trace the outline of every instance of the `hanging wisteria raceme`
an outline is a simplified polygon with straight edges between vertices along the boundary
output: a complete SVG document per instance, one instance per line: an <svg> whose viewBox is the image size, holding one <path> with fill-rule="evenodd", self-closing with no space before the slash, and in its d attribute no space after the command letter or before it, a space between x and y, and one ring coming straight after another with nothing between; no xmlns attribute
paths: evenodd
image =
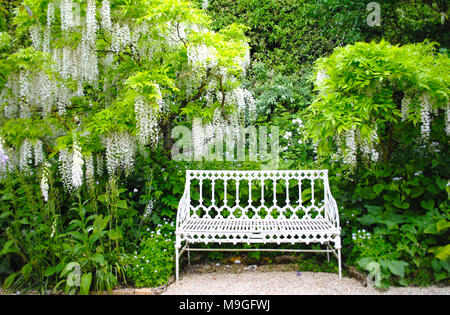
<svg viewBox="0 0 450 315"><path fill-rule="evenodd" d="M102 154L97 154L96 157L96 165L95 172L100 178L104 173L104 159Z"/></svg>
<svg viewBox="0 0 450 315"><path fill-rule="evenodd" d="M360 149L363 155L366 159L376 163L377 162L379 158L379 154L375 147L377 143L378 139L377 128L375 124L375 127L371 134L369 139L364 138L359 140L360 144Z"/></svg>
<svg viewBox="0 0 450 315"><path fill-rule="evenodd" d="M202 5L202 9L207 10L209 4L209 0L203 0Z"/></svg>
<svg viewBox="0 0 450 315"><path fill-rule="evenodd" d="M72 158L72 164L71 168L72 176L72 185L75 190L83 185L83 167L82 169L84 162L83 157L80 146L78 144L76 137L74 137L73 149Z"/></svg>
<svg viewBox="0 0 450 315"><path fill-rule="evenodd" d="M93 156L94 155L90 154L85 157L85 173L86 183L88 188L91 192L94 191L94 182L95 178L94 169L94 161Z"/></svg>
<svg viewBox="0 0 450 315"><path fill-rule="evenodd" d="M42 50L42 42L41 31L39 25L33 25L30 29L30 36L34 49L39 50L39 51Z"/></svg>
<svg viewBox="0 0 450 315"><path fill-rule="evenodd" d="M55 21L55 3L53 2L49 2L47 8L47 25L46 23L47 28L50 28Z"/></svg>
<svg viewBox="0 0 450 315"><path fill-rule="evenodd" d="M345 148L343 156L343 163L348 165L353 168L354 167L356 167L357 161L357 146L355 134L355 130L354 128L350 130L345 132L344 137L345 144Z"/></svg>
<svg viewBox="0 0 450 315"><path fill-rule="evenodd" d="M98 26L96 18L96 9L95 0L87 0L86 22L86 41L89 46L90 44L92 49L95 49L95 44L97 37L96 32L97 34Z"/></svg>
<svg viewBox="0 0 450 315"><path fill-rule="evenodd" d="M72 65L74 65L72 57L73 57L72 50L69 46L64 46L62 49L61 75L63 79L67 80L71 76L74 66Z"/></svg>
<svg viewBox="0 0 450 315"><path fill-rule="evenodd" d="M75 25L75 19L73 11L73 4L72 0L61 0L60 2L61 22L61 29L62 31L66 31L74 27Z"/></svg>
<svg viewBox="0 0 450 315"><path fill-rule="evenodd" d="M7 174L8 173L8 169L9 157L4 150L3 145L3 141L1 137L0 138L0 180L4 178Z"/></svg>
<svg viewBox="0 0 450 315"><path fill-rule="evenodd" d="M199 161L204 155L206 151L206 145L204 129L203 130L202 122L201 118L194 118L192 125L192 136L193 154L194 160Z"/></svg>
<svg viewBox="0 0 450 315"><path fill-rule="evenodd" d="M34 166L37 166L43 163L44 161L44 157L43 144L41 140L37 139L34 142L33 146L34 154Z"/></svg>
<svg viewBox="0 0 450 315"><path fill-rule="evenodd" d="M192 45L188 46L187 52L188 56L188 64L194 69L200 73L205 73L207 68L214 68L217 64L217 52L215 48L204 44L199 45Z"/></svg>
<svg viewBox="0 0 450 315"><path fill-rule="evenodd" d="M30 175L31 173L30 165L32 165L33 149L32 143L29 139L25 139L22 144L20 148L19 155L19 170L26 174Z"/></svg>
<svg viewBox="0 0 450 315"><path fill-rule="evenodd" d="M423 141L428 142L430 137L431 125L430 127L431 121L431 117L430 119L431 111L428 96L425 95L421 97L420 111L421 115L421 137Z"/></svg>
<svg viewBox="0 0 450 315"><path fill-rule="evenodd" d="M322 92L323 92L324 84L325 80L329 78L329 77L325 70L323 69L321 69L317 74L315 82L315 86Z"/></svg>
<svg viewBox="0 0 450 315"><path fill-rule="evenodd" d="M106 138L106 167L110 178L114 178L121 170L124 171L125 175L129 175L132 171L134 167L134 158L136 149L135 138L131 134L124 132L115 132L109 134Z"/></svg>
<svg viewBox="0 0 450 315"><path fill-rule="evenodd" d="M98 61L97 54L95 46L95 40L88 38L96 36L91 33L95 32L93 30L85 29L82 34L82 39L78 49L79 49L80 63L81 68L80 79L91 84L95 84L98 80L99 72L98 65Z"/></svg>
<svg viewBox="0 0 450 315"><path fill-rule="evenodd" d="M153 105L149 103L142 97L137 97L135 100L135 111L138 130L138 142L142 147L150 143L153 148L155 148L157 144L159 139L158 118L160 111L160 109Z"/></svg>
<svg viewBox="0 0 450 315"><path fill-rule="evenodd" d="M131 44L131 36L130 29L128 25L129 24L120 25L119 23L115 23L113 27L112 36L111 50L115 53L118 53L124 50L127 46Z"/></svg>
<svg viewBox="0 0 450 315"><path fill-rule="evenodd" d="M58 156L59 158L59 170L64 188L69 192L73 190L72 181L72 155L69 151L68 149L61 149Z"/></svg>
<svg viewBox="0 0 450 315"><path fill-rule="evenodd" d="M6 165L6 163L8 160L9 159L5 152L3 148L3 142L0 136L0 164L2 165Z"/></svg>
<svg viewBox="0 0 450 315"><path fill-rule="evenodd" d="M409 109L411 102L411 98L406 96L402 98L401 105L401 115L402 121L405 121L408 115Z"/></svg>
<svg viewBox="0 0 450 315"><path fill-rule="evenodd" d="M50 174L50 167L51 167L50 163L46 162L43 164L41 178L40 183L40 187L43 198L46 203L48 201L49 193L49 186L48 182Z"/></svg>
<svg viewBox="0 0 450 315"><path fill-rule="evenodd" d="M220 145L224 140L229 141L237 141L241 134L242 129L240 128L244 125L240 125L238 121L237 115L231 115L229 121L225 120L220 109L216 108L214 112L212 121L203 123L201 118L194 118L192 126L192 142L193 156L194 160L199 161L207 154L212 153L212 148L216 143ZM231 152L224 152L227 154Z"/></svg>
<svg viewBox="0 0 450 315"><path fill-rule="evenodd" d="M70 192L74 191L78 188L82 186L83 182L83 166L84 162L82 152L77 140L76 136L74 136L72 150L70 151L67 149L63 149L59 151L59 169L62 179L63 184L66 190Z"/></svg>
<svg viewBox="0 0 450 315"><path fill-rule="evenodd" d="M245 117L249 117L248 118L252 123L256 118L256 105L255 100L251 92L246 89L241 88L237 88L232 91L232 95L235 97L235 101L237 105L238 111L239 113Z"/></svg>
<svg viewBox="0 0 450 315"><path fill-rule="evenodd" d="M27 118L31 117L31 114L30 109L28 105L28 96L30 91L30 82L29 73L26 71L21 71L19 75L19 81L20 87L19 91L20 101L20 118Z"/></svg>
<svg viewBox="0 0 450 315"><path fill-rule="evenodd" d="M112 25L110 9L110 2L107 0L103 0L102 3L101 10L100 8L101 25L104 29L110 32L112 31Z"/></svg>
<svg viewBox="0 0 450 315"><path fill-rule="evenodd" d="M58 88L56 89L58 90L57 95L58 95L56 103L58 114L62 116L66 113L66 108L70 106L71 103L70 98L70 90L63 84L59 84Z"/></svg>

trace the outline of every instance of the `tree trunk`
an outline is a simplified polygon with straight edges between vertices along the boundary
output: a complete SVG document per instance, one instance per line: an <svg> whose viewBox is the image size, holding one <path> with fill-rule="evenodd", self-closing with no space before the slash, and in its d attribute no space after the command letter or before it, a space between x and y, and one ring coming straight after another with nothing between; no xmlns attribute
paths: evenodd
<svg viewBox="0 0 450 315"><path fill-rule="evenodd" d="M168 117L161 125L161 129L163 133L163 147L164 153L171 161L171 154L172 146L174 142L171 136L172 128L172 123L173 119L172 117Z"/></svg>

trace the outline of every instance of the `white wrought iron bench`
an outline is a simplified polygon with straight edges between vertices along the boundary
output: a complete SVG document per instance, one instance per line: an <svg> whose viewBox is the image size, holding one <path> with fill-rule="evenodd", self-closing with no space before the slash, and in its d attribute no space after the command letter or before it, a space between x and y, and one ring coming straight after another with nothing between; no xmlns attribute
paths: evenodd
<svg viewBox="0 0 450 315"><path fill-rule="evenodd" d="M176 280L179 280L179 260L184 251L192 251L273 251L296 252L326 252L329 260L329 253L334 253L338 261L339 278L341 278L341 246L339 216L337 205L330 191L327 170L263 171L229 171L187 170L185 189L177 211L175 251L176 255ZM238 244L299 244L319 243L325 245L327 249L272 249L202 248L190 246L199 243Z"/></svg>

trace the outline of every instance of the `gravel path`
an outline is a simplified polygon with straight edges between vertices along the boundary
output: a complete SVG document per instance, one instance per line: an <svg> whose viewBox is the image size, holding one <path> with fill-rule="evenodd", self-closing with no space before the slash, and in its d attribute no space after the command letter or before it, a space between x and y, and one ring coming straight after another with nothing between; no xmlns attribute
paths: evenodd
<svg viewBox="0 0 450 315"><path fill-rule="evenodd" d="M178 283L171 284L163 294L166 295L320 295L324 294L329 295L374 295L378 294L411 295L450 295L450 287L433 287L421 288L409 287L405 288L401 287L393 287L386 291L381 291L377 290L372 287L365 287L356 279L344 277L340 281L336 274L326 273L305 272L299 273L292 271L279 271L263 272L256 270L243 270L236 273L227 272L199 273L190 272L182 274Z"/></svg>

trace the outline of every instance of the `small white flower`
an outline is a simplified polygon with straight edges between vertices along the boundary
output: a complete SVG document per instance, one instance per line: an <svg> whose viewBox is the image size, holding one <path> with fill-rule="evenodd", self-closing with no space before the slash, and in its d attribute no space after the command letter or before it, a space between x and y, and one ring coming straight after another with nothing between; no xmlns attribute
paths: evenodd
<svg viewBox="0 0 450 315"><path fill-rule="evenodd" d="M288 131L288 133L287 131L283 137L284 137L284 139L288 140L292 138L292 132Z"/></svg>

